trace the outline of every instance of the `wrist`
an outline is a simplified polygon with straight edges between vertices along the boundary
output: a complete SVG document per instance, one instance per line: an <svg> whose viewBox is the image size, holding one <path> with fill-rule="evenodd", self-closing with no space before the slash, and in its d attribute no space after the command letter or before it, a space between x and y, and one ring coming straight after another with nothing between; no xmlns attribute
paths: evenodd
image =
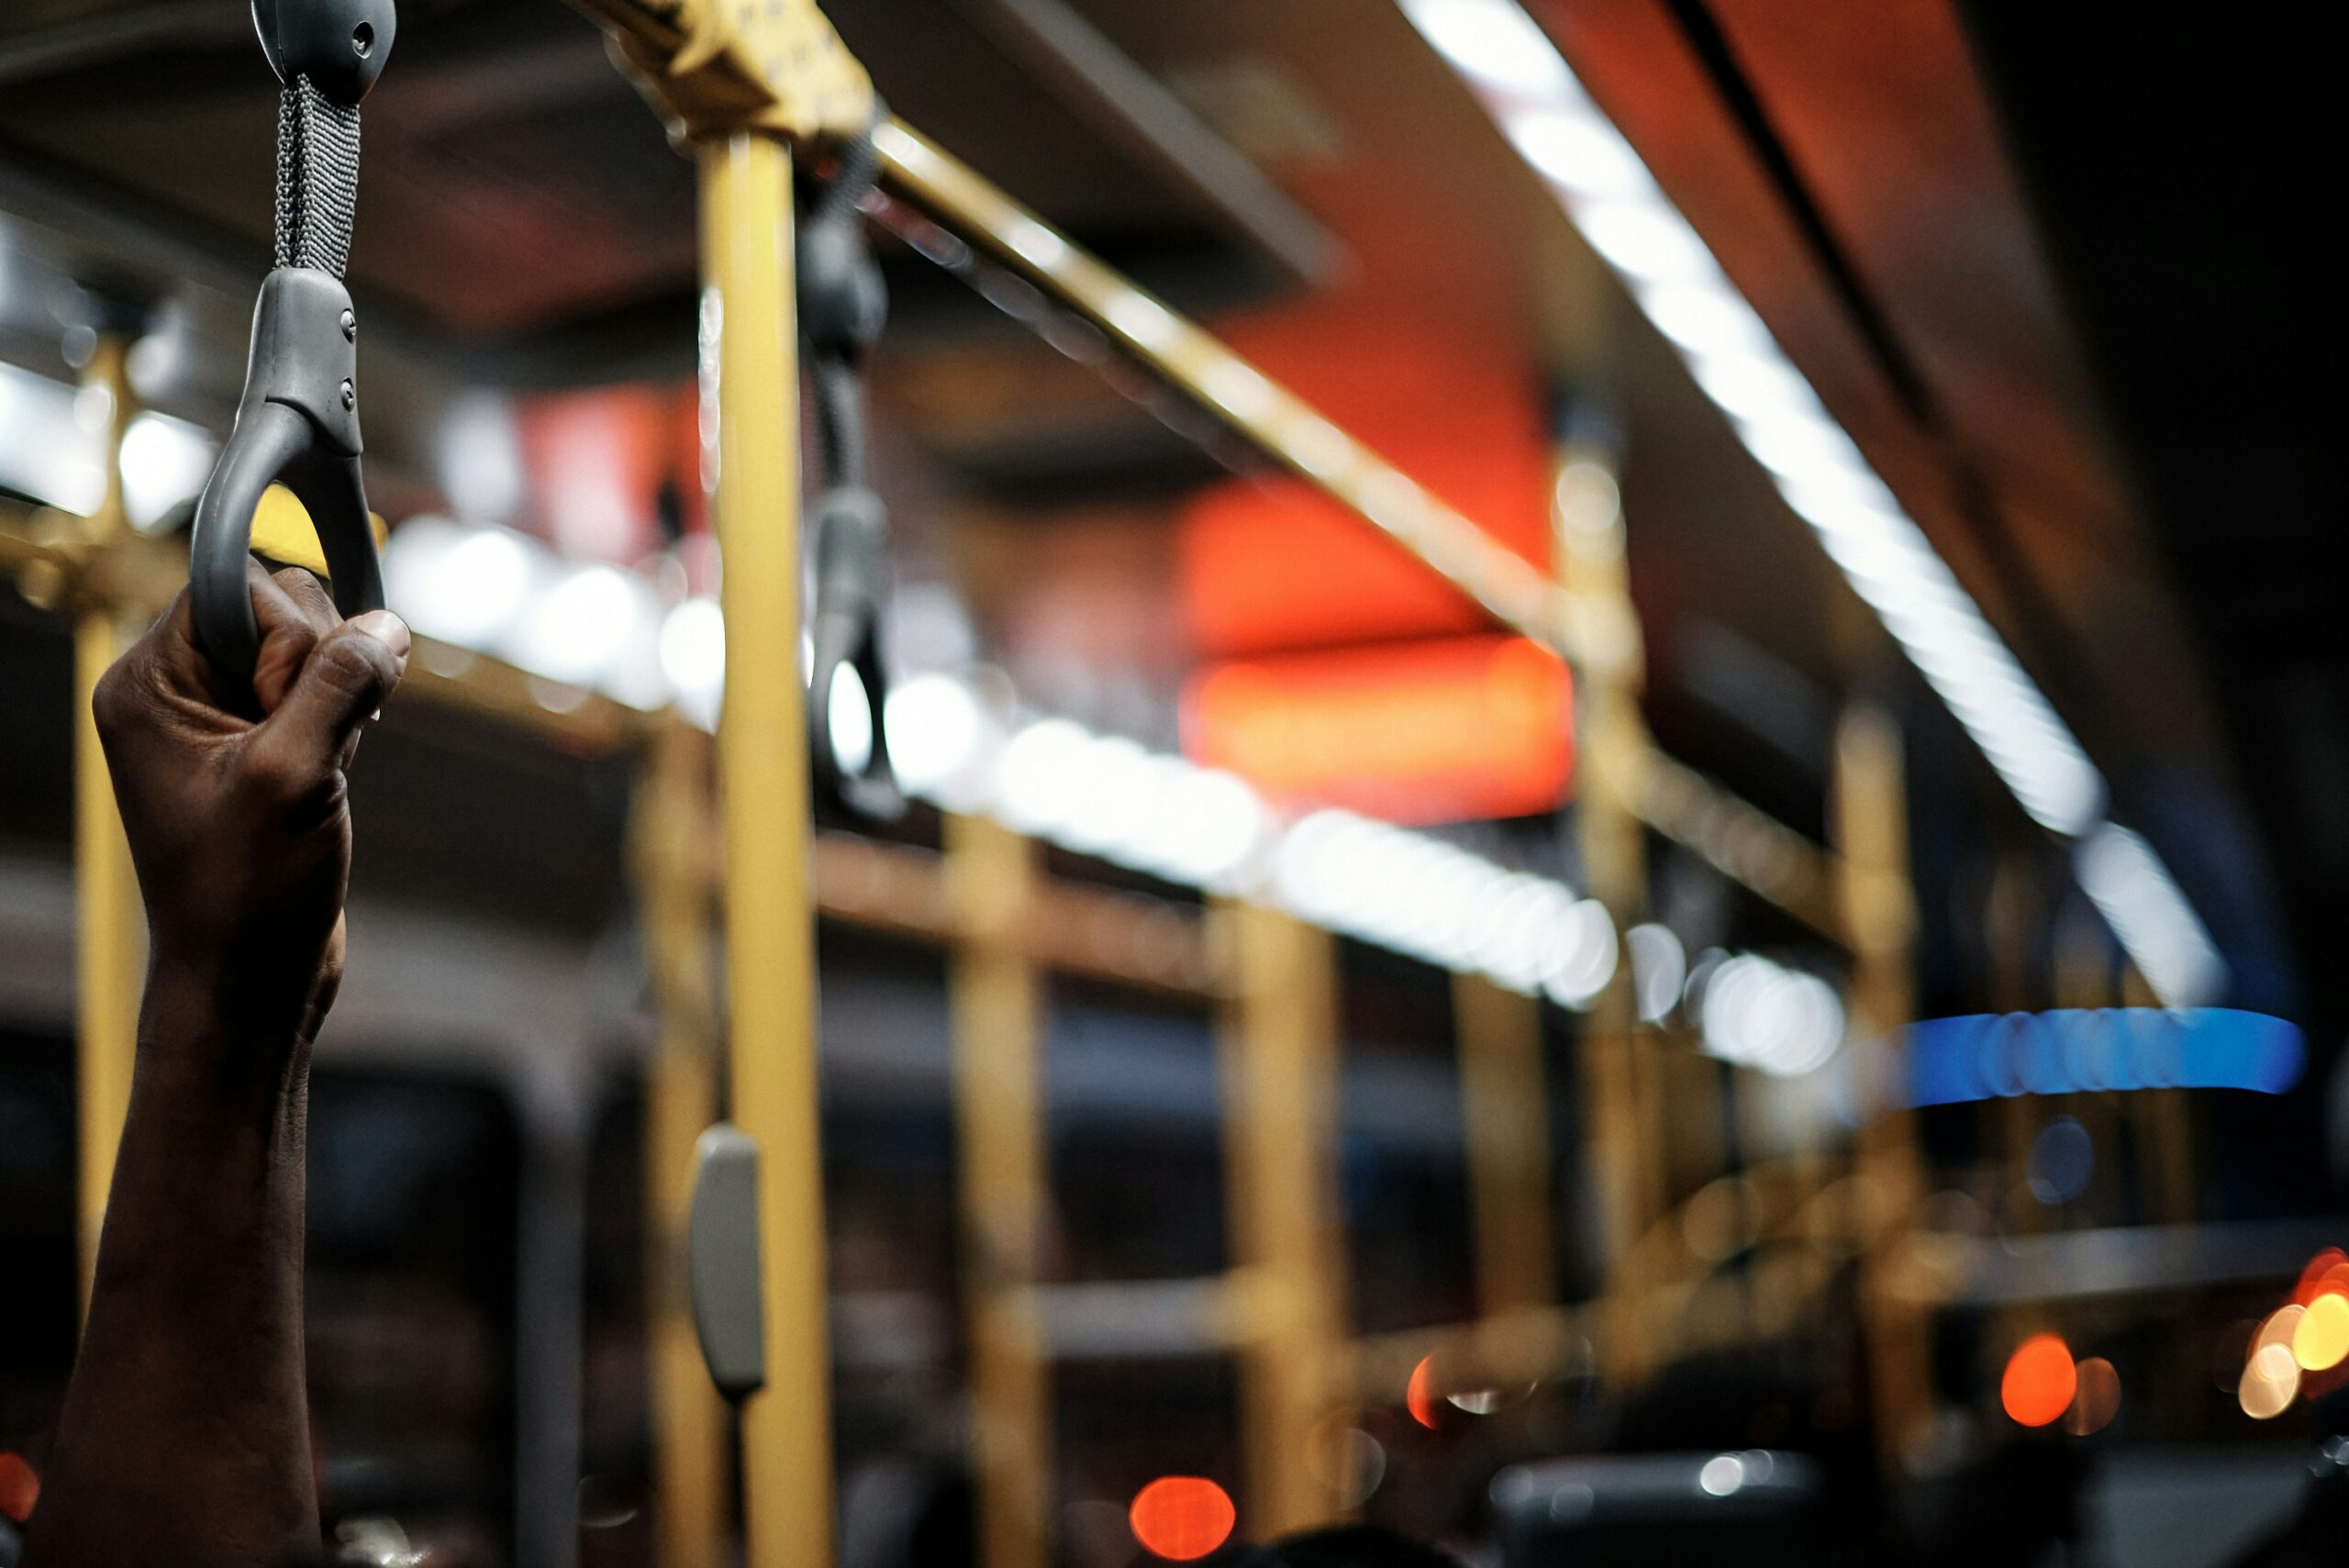
<svg viewBox="0 0 2349 1568"><path fill-rule="evenodd" d="M298 1095L306 1082L312 1034L308 999L285 984L256 984L233 964L208 962L160 948L150 962L139 1029L139 1071L173 1094L207 1101L227 1098L266 1115Z"/></svg>

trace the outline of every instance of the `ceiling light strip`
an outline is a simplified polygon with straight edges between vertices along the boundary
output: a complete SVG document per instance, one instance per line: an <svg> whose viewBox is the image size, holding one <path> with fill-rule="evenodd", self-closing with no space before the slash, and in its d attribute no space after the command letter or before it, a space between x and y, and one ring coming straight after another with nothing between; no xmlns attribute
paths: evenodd
<svg viewBox="0 0 2349 1568"><path fill-rule="evenodd" d="M2163 863L2140 837L2109 822L2106 780L1915 523L1720 269L1709 247L1658 187L1642 159L1588 96L1551 39L1516 0L1397 0L1409 22L1470 87L1522 159L1546 183L1586 240L1620 278L1835 563L1964 727L2028 816L2076 845L2082 885L2164 1003L2180 1006L2212 1001L2226 984L2224 967L2204 927Z"/></svg>

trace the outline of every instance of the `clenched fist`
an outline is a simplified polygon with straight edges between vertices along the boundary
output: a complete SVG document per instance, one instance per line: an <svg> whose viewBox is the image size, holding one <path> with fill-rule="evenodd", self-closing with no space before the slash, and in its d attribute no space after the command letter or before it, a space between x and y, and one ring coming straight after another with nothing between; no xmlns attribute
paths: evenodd
<svg viewBox="0 0 2349 1568"><path fill-rule="evenodd" d="M345 777L365 722L379 710L403 675L410 645L406 627L387 610L340 622L319 582L299 568L271 574L249 562L249 582L262 643L250 689L217 673L199 645L185 594L100 680L93 706L149 917L154 973L197 983L238 1039L304 1049L313 1041L341 976L343 906L352 845Z"/></svg>

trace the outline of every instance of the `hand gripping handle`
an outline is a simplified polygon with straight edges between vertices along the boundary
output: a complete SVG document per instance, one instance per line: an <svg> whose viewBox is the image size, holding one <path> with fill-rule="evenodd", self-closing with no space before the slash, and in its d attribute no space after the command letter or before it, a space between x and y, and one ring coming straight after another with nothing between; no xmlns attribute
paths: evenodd
<svg viewBox="0 0 2349 1568"><path fill-rule="evenodd" d="M249 678L257 660L261 638L251 607L245 566L255 512L269 484L282 482L306 508L328 563L337 610L347 618L384 606L384 587L358 462L362 446L356 404L356 320L347 292L336 278L311 268L278 268L264 280L256 306L247 380L233 431L197 503L191 545L190 591L196 630L208 656L223 669Z"/></svg>

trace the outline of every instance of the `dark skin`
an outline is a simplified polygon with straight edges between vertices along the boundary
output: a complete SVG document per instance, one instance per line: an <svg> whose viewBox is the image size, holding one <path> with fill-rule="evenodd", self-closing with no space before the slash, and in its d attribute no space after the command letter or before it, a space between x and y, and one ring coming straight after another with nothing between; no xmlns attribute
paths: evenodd
<svg viewBox="0 0 2349 1568"><path fill-rule="evenodd" d="M317 580L297 569L269 575L254 563L249 580L263 641L250 686L217 673L197 645L185 595L103 677L93 703L148 914L150 956L129 1111L114 1176L85 1329L26 1549L28 1568L116 1568L145 1562L187 1568L253 1568L317 1555L320 1530L307 1438L301 1292L306 1093L311 1048L340 983L351 831L345 778L363 725L392 694L406 664L407 628L386 611L340 622Z"/></svg>

